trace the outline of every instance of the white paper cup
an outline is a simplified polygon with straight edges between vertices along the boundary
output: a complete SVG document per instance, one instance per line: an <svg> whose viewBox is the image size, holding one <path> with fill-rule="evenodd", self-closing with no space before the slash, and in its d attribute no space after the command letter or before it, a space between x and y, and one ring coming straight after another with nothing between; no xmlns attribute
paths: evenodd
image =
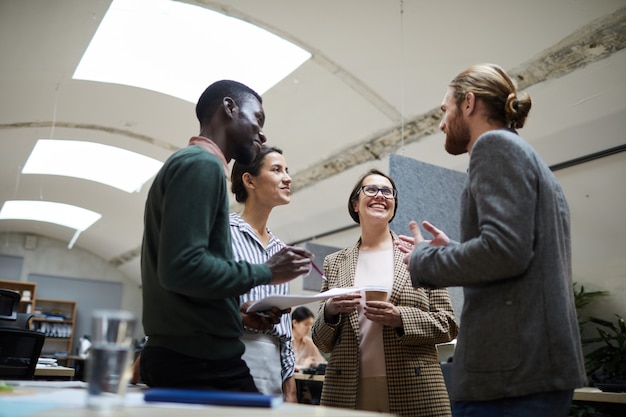
<svg viewBox="0 0 626 417"><path fill-rule="evenodd" d="M131 375L131 366L134 349L134 334L137 318L130 312L118 310L96 310L92 318L92 345L87 362L87 377L88 389L87 404L88 408L99 410L118 410L123 408L126 391Z"/></svg>
<svg viewBox="0 0 626 417"><path fill-rule="evenodd" d="M365 294L365 298L366 302L371 301L387 301L388 293L388 289L384 287L366 287L364 290Z"/></svg>

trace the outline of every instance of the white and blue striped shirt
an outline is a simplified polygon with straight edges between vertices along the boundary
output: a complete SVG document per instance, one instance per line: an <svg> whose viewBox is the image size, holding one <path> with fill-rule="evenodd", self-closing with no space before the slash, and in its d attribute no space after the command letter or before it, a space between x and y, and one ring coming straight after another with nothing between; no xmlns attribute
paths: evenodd
<svg viewBox="0 0 626 417"><path fill-rule="evenodd" d="M265 262L286 245L270 232L270 241L265 249L249 224L245 222L238 213L230 213L230 226L233 254L234 259L238 261L243 260L256 264ZM292 343L292 330L290 314L281 315L281 321L271 329L263 331L245 328L244 331L261 332L278 338L280 344L281 364L281 373L283 381L294 375L295 359ZM270 295L289 295L289 285L285 283L278 285L260 285L253 288L247 293L240 296L240 303L259 300Z"/></svg>

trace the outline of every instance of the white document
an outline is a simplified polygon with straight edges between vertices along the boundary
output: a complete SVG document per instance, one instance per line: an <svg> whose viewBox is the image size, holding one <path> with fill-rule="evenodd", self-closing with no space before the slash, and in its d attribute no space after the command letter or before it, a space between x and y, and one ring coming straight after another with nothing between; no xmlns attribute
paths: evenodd
<svg viewBox="0 0 626 417"><path fill-rule="evenodd" d="M334 288L327 291L312 295L274 295L266 297L251 304L247 311L248 312L260 312L268 310L275 306L282 310L288 308L305 304L318 300L324 300L334 296L342 295L355 292L360 292L364 288L348 287L342 288Z"/></svg>

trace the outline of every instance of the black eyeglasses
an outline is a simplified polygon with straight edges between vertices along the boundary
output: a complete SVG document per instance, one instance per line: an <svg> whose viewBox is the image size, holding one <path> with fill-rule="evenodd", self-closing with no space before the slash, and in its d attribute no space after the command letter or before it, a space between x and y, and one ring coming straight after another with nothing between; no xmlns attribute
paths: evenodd
<svg viewBox="0 0 626 417"><path fill-rule="evenodd" d="M370 197L374 197L380 192L384 198L389 199L395 198L397 194L397 190L393 188L384 187L380 188L374 185L365 185L360 187L360 191L361 189L365 195Z"/></svg>

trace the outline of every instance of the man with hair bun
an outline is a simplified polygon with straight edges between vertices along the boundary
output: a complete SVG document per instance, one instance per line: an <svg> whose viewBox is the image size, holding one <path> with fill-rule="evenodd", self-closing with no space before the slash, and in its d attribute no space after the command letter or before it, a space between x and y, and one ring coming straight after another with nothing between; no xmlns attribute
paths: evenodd
<svg viewBox="0 0 626 417"><path fill-rule="evenodd" d="M523 127L531 106L528 94L519 95L512 79L497 65L481 64L470 67L455 77L449 85L441 107L444 114L439 127L446 135L445 148L451 155L470 153L468 176L461 199L461 242L453 242L441 231L425 220L421 226L434 237L425 241L416 221L408 223L413 236L401 236L398 245L406 253L405 260L415 287L438 288L461 285L464 290L464 304L452 370L450 393L454 416L519 416L550 417L567 416L575 388L585 385L586 379L573 291L569 209L562 189L552 172L532 147L517 134L516 130Z"/></svg>

